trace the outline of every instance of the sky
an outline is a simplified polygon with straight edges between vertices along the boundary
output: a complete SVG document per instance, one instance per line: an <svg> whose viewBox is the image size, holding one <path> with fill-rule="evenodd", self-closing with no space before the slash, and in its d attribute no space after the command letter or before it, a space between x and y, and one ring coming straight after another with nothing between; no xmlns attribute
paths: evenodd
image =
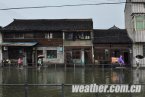
<svg viewBox="0 0 145 97"><path fill-rule="evenodd" d="M9 24L15 19L84 19L89 18L93 19L93 28L96 29L107 29L115 25L120 28L123 29L125 24L124 23L124 8L125 4L118 4L114 5L104 5L86 6L68 7L59 7L35 9L8 10L0 10L0 26L4 27L5 26ZM109 2L107 3L123 2L126 0L0 0L0 9L4 8L23 7L45 6L47 6L64 5L79 4L89 4L104 3Z"/></svg>

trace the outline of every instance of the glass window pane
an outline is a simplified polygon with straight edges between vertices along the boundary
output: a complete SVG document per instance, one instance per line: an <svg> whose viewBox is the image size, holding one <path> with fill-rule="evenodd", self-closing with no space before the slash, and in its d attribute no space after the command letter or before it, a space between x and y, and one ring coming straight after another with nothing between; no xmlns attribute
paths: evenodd
<svg viewBox="0 0 145 97"><path fill-rule="evenodd" d="M57 58L57 50L47 50L47 58L50 59Z"/></svg>
<svg viewBox="0 0 145 97"><path fill-rule="evenodd" d="M143 30L144 28L144 23L142 22L136 22L136 29L139 30Z"/></svg>
<svg viewBox="0 0 145 97"><path fill-rule="evenodd" d="M140 16L136 16L135 19L136 17L136 30L145 30L145 20L144 15Z"/></svg>
<svg viewBox="0 0 145 97"><path fill-rule="evenodd" d="M136 16L136 21L143 21L144 17L145 16Z"/></svg>

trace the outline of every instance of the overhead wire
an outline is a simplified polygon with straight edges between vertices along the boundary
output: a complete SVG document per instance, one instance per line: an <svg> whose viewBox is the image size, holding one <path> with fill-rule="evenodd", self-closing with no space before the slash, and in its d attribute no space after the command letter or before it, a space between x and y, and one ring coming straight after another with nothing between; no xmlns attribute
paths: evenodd
<svg viewBox="0 0 145 97"><path fill-rule="evenodd" d="M5 8L1 8L0 10L14 10L27 9L31 9L42 8L55 7L71 7L84 6L91 6L104 5L108 5L119 4L132 3L130 2L118 2L114 3L102 3L88 4L77 4L65 5L61 5L47 6L41 6L27 7L19 7Z"/></svg>

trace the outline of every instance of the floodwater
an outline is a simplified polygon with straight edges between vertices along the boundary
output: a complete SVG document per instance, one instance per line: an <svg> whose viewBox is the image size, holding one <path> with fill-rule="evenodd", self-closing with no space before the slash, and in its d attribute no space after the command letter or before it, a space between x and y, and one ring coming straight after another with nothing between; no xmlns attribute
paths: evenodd
<svg viewBox="0 0 145 97"><path fill-rule="evenodd" d="M93 84L145 84L145 71L144 69L140 69L136 70L137 69L119 68L121 69L113 68L105 68L105 69L94 67L88 67L82 68L78 67L74 68L52 68L54 67L48 68L42 68L39 70L35 68L26 68L20 69L13 67L7 68L0 68L0 84L13 84L15 85L7 86L0 86L0 97L63 97L61 96L68 97L145 97L145 85L142 85L142 91L139 93L114 93L110 94L104 93L72 93L72 86L64 86L64 92L62 92L62 87L60 86L45 86L44 84ZM26 88L22 85L18 86L14 84L25 84L26 82L29 84L43 84L42 86L29 86ZM27 88L27 92L25 91Z"/></svg>

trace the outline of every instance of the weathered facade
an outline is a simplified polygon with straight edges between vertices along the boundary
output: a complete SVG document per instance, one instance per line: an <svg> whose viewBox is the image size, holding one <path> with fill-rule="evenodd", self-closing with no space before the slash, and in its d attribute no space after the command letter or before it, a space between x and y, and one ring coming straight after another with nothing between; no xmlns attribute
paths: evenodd
<svg viewBox="0 0 145 97"><path fill-rule="evenodd" d="M12 23L2 29L3 39L3 44L2 42L3 50L3 58L7 59L16 60L19 56L23 56L23 61L26 66L26 64L30 65L34 65L37 63L37 59L39 55L43 55L44 56L43 60L44 64L56 64L54 63L60 64L64 63L63 52L63 36L62 29L60 29L60 26L62 26L57 24L61 22L64 20L14 20Z"/></svg>
<svg viewBox="0 0 145 97"><path fill-rule="evenodd" d="M144 57L145 53L145 37L144 39L145 35L145 3L144 5L145 0L127 0L125 1L130 3L126 3L125 8L125 26L131 39L133 40L133 57L132 64L133 62L133 67L136 67L135 56L138 55L143 55ZM141 67L145 67L145 59L141 59L143 60L140 60Z"/></svg>
<svg viewBox="0 0 145 97"><path fill-rule="evenodd" d="M121 54L122 55L125 62L125 64L129 66L130 64L131 59L131 55L130 51L132 47L132 42L128 35L126 30L124 29L120 29L114 26L115 27L113 27L109 29L95 29L94 32L94 38L93 42L94 46L94 60L95 64L113 64L113 60L111 59L115 58L119 58Z"/></svg>
<svg viewBox="0 0 145 97"><path fill-rule="evenodd" d="M37 63L37 59L39 55L43 55L44 56L43 60L44 64L62 64L70 62L70 57L71 59L71 63L76 64L87 64L92 63L93 58L92 57L92 43L91 39L92 35L93 24L91 19L47 19L27 20L19 20L15 19L14 21L7 26L2 29L3 39L3 44L2 42L3 50L3 58L7 59L16 60L17 60L19 56L22 56L24 61L23 60L23 64L34 65ZM88 62L84 60L86 59L87 61L89 57L90 58Z"/></svg>
<svg viewBox="0 0 145 97"><path fill-rule="evenodd" d="M71 65L74 64L85 66L85 65L92 64L93 62L93 52L92 54L93 48L92 39L93 27L93 23L91 19L87 19L89 20L82 20L77 22L79 23L75 24L76 27L70 30L64 30L64 50L65 64Z"/></svg>

